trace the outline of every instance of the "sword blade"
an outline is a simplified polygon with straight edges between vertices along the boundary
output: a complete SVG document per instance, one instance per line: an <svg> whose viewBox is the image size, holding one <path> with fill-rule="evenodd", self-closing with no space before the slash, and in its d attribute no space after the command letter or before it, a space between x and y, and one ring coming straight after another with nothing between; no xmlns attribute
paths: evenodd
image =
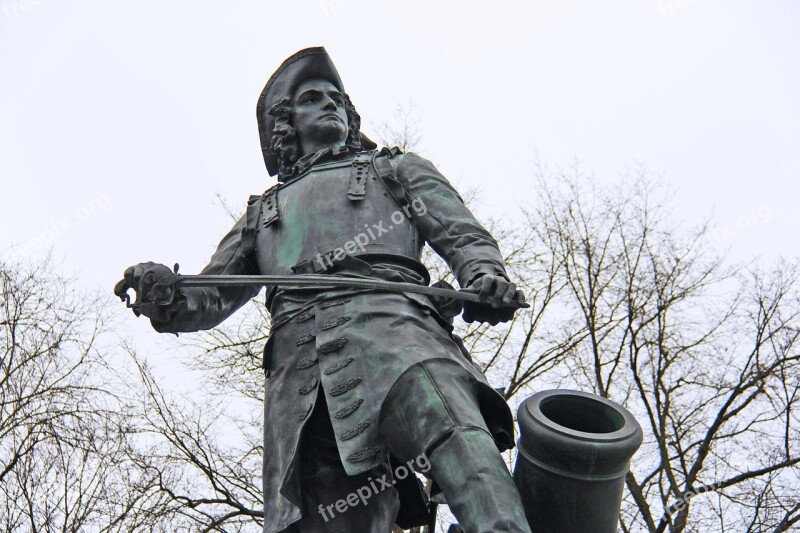
<svg viewBox="0 0 800 533"><path fill-rule="evenodd" d="M404 282L395 282L383 280L331 275L319 275L301 274L299 275L181 275L176 284L181 287L272 286L325 289L330 288L358 288L380 290L391 292L405 292L456 299L463 301L481 303L480 298L476 292L461 290L453 290ZM520 307L528 307L527 303Z"/></svg>

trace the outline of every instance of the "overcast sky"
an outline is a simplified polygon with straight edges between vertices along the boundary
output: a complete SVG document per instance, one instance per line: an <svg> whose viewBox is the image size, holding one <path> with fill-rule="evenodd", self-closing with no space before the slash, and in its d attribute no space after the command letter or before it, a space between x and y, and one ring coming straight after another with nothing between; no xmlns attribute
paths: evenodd
<svg viewBox="0 0 800 533"><path fill-rule="evenodd" d="M483 186L479 214L514 216L533 195L532 163L538 158L551 165L568 165L576 158L600 180L611 181L638 163L659 174L675 190L676 218L691 224L715 215L721 246L731 247L734 259L800 255L798 196L800 163L800 1L667 0L493 2L395 2L362 0L250 1L0 0L0 245L6 253L35 257L52 245L56 257L87 286L110 290L126 266L141 261L180 262L184 273L198 272L231 222L216 201L217 193L238 206L273 183L263 166L255 120L255 102L264 82L285 57L301 48L324 44L332 55L368 133L390 117L397 103L414 101L425 155L461 188Z"/></svg>

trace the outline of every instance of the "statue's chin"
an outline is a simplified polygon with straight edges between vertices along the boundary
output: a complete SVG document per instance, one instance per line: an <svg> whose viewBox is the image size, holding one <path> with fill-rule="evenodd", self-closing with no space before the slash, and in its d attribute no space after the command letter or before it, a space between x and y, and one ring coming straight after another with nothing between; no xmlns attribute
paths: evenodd
<svg viewBox="0 0 800 533"><path fill-rule="evenodd" d="M342 145L346 141L347 135L347 129L337 122L333 121L320 124L310 133L309 138L314 138L320 143L330 146Z"/></svg>

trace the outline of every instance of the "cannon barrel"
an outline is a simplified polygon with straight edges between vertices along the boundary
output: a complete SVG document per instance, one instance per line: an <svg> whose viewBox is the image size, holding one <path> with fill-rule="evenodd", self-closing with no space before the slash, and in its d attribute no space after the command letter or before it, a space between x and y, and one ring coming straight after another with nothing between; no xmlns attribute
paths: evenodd
<svg viewBox="0 0 800 533"><path fill-rule="evenodd" d="M584 392L565 390L551 390L537 393L525 400L517 411L520 430L519 452L514 472L514 478L521 496L531 528L535 533L616 533L623 489L630 459L642 442L642 429L631 413L621 406L605 398Z"/></svg>

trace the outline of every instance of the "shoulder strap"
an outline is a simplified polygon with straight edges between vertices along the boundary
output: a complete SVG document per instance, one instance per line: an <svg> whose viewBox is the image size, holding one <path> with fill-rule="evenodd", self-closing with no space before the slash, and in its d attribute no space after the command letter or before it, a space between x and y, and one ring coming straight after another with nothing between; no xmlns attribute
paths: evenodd
<svg viewBox="0 0 800 533"><path fill-rule="evenodd" d="M359 201L363 200L366 194L365 188L369 172L370 161L374 158L375 150L359 152L353 160L347 196L350 201Z"/></svg>
<svg viewBox="0 0 800 533"><path fill-rule="evenodd" d="M276 184L265 192L262 196L262 206L259 215L263 211L263 227L268 227L273 224L279 222L280 215L278 210L277 197L278 190L281 184ZM257 224L258 217L255 222Z"/></svg>
<svg viewBox="0 0 800 533"><path fill-rule="evenodd" d="M246 221L245 226L242 230L241 237L242 252L245 257L249 259L255 251L257 234L257 226L262 206L263 195L251 195L248 200L246 212Z"/></svg>
<svg viewBox="0 0 800 533"><path fill-rule="evenodd" d="M279 221L279 215L276 196L279 185L275 185L260 195L252 195L249 197L246 211L245 226L242 230L241 235L242 252L249 261L256 249L257 236L258 232L260 226L267 227ZM263 218L263 223L259 225L259 221Z"/></svg>
<svg viewBox="0 0 800 533"><path fill-rule="evenodd" d="M395 162L393 158L403 152L396 147L390 149L385 147L375 155L372 161L374 167L377 175L392 197L413 224L415 219L410 215L411 211L408 207L410 203L407 192L397 177Z"/></svg>

